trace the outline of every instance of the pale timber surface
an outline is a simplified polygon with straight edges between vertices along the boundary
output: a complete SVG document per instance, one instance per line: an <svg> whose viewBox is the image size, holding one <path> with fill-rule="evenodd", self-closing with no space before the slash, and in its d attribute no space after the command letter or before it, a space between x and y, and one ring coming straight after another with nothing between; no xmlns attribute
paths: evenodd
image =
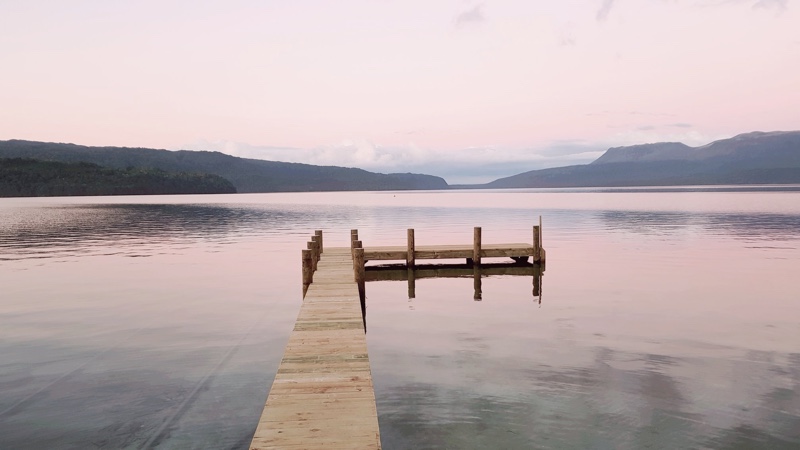
<svg viewBox="0 0 800 450"><path fill-rule="evenodd" d="M324 250L295 324L251 444L250 449L381 449L375 398L369 362L358 289L354 279L351 254L349 248L333 248Z"/></svg>
<svg viewBox="0 0 800 450"><path fill-rule="evenodd" d="M472 258L474 249L472 245L421 245L415 247L414 255L416 259ZM485 244L481 246L481 257L511 257L532 256L534 250L532 244L517 243L509 244ZM365 246L364 252L366 260L406 260L408 251L406 246Z"/></svg>

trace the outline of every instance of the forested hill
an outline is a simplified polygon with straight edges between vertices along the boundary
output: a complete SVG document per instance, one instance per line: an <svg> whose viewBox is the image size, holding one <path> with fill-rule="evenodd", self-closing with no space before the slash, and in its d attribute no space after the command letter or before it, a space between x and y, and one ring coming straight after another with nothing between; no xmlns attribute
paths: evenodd
<svg viewBox="0 0 800 450"><path fill-rule="evenodd" d="M171 173L156 169L112 169L85 162L68 163L20 158L0 158L0 197L73 196L93 195L97 196L114 195L187 194L235 193L236 189L229 181L219 176L207 174Z"/></svg>
<svg viewBox="0 0 800 450"><path fill-rule="evenodd" d="M359 169L330 166L320 166L240 158L217 152L199 151L172 151L141 148L109 147L91 147L71 144L10 140L0 142L0 157L32 158L65 162L89 162L112 168L152 168L172 172L206 173L218 175L231 181L238 192L378 190L445 189L449 186L442 178L428 175L412 174L380 174Z"/></svg>
<svg viewBox="0 0 800 450"><path fill-rule="evenodd" d="M702 147L692 147L679 143L657 143L611 148L591 164L570 166L531 171L500 179L484 185L473 187L490 188L600 187L619 186L650 186L736 184L779 184L800 183L800 131L783 132L757 132L742 134L729 139L718 140Z"/></svg>

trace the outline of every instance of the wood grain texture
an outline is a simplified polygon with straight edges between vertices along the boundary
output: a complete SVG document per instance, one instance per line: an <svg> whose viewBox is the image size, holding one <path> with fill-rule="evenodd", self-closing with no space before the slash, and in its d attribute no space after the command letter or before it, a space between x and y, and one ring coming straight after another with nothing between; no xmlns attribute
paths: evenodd
<svg viewBox="0 0 800 450"><path fill-rule="evenodd" d="M414 260L435 259L458 259L474 257L474 245L445 245L429 246L416 246L414 254ZM533 256L534 250L532 244L514 243L507 244L482 244L480 250L480 258ZM408 253L407 247L393 246L371 246L365 248L365 259L369 261L386 260L393 260L406 261Z"/></svg>
<svg viewBox="0 0 800 450"><path fill-rule="evenodd" d="M350 248L329 248L323 252L304 300L250 446L251 449L381 449L375 399L358 290L354 277L353 263Z"/></svg>

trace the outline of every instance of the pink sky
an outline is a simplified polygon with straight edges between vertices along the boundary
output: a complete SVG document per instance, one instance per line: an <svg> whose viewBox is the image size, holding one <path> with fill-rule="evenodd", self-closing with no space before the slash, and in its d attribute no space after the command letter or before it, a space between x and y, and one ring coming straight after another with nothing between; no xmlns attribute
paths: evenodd
<svg viewBox="0 0 800 450"><path fill-rule="evenodd" d="M668 140L697 145L746 131L800 130L800 6L787 0L711 0L661 1L599 0L548 2L532 1L284 1L36 1L8 0L0 3L0 139L24 139L84 144L220 150L241 156L355 166L381 171L432 166L458 158L474 164L502 161L518 164L519 171L590 161L609 146Z"/></svg>

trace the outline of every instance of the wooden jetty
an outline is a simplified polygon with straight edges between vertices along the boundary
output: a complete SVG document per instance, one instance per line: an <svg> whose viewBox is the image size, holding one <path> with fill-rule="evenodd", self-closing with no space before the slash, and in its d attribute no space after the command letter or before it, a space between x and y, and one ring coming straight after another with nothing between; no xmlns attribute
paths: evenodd
<svg viewBox="0 0 800 450"><path fill-rule="evenodd" d="M544 264L545 253L541 245L541 220L539 226L533 226L533 244L503 244L481 245L481 228L475 227L473 245L415 246L413 229L408 230L408 242L406 247L363 247L356 230L351 230L351 248L324 248L322 231L317 231L302 253L303 302L250 446L250 450L273 449L377 449L381 448L376 405L366 342L366 310L365 303L366 261L371 260L405 260L410 283L414 279L415 260L466 258L476 279L475 298L480 299L481 258L509 257L522 264L532 257L535 264ZM534 271L534 296L537 290L541 272ZM409 295L413 292L410 284Z"/></svg>
<svg viewBox="0 0 800 450"><path fill-rule="evenodd" d="M366 338L358 286L355 282L353 261L350 248L323 249L320 232L312 242L311 248L303 251L304 269L308 263L317 268L311 272L314 283L304 287L305 297L250 446L251 449L381 449L374 391L369 363Z"/></svg>
<svg viewBox="0 0 800 450"><path fill-rule="evenodd" d="M468 263L480 264L483 258L490 258L509 257L519 262L532 257L534 263L544 263L546 253L541 245L541 226L533 226L532 244L522 243L490 244L484 245L481 238L481 227L474 227L474 237L472 245L456 245L416 246L414 229L407 229L407 243L406 247L398 246L378 246L364 247L364 258L368 261L375 261L396 260L405 261L409 268L414 267L416 260L445 259L466 259Z"/></svg>

